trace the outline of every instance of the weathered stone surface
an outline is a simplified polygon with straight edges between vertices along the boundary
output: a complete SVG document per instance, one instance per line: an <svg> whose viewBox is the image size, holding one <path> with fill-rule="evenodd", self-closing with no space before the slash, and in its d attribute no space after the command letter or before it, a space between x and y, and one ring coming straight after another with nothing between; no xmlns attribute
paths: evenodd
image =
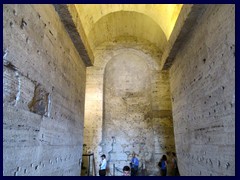
<svg viewBox="0 0 240 180"><path fill-rule="evenodd" d="M82 32L81 23L80 18L78 18L78 15L75 9L74 5L65 5L55 4L54 6L56 11L58 12L59 16L67 31L79 54L87 67L93 65L93 61L94 61L92 54L92 52L90 48L84 48L89 46L88 45L86 39L80 36L78 31ZM83 36L86 34L84 32L80 34Z"/></svg>
<svg viewBox="0 0 240 180"><path fill-rule="evenodd" d="M174 151L176 145L180 174L184 176L193 175L235 175L235 37L235 5L184 5L172 33L165 38L163 33L159 34L159 24L166 35L166 20L158 17L159 11L152 12L161 6L138 5L138 12L120 11L116 9L122 9L134 11L135 6L119 5L112 11L113 5L107 5L107 9L97 9L98 5L88 13L84 5L79 9L72 5L62 5L68 12L68 17L64 17L66 11L61 14L62 18L68 21L71 15L73 19L68 30L74 30L74 34L67 32L60 19L59 15L53 5L31 5L5 4L3 9L4 13L3 32L3 175L17 176L24 175L80 175L81 166L83 165L82 175L85 175L87 166L86 158L82 161L82 153L94 152L97 172L101 154L106 154L108 162L108 175L122 175L121 170L124 165L129 165L131 154L135 150L140 161L140 174L151 175L159 175L157 164L163 154L167 154L168 160L172 157L168 153ZM90 47L85 47L89 40L94 44L93 54L89 57L94 66L86 68L82 58L87 55L86 51ZM84 54L78 52L76 43L79 38L76 30L83 34L80 48ZM172 174L168 163L168 175ZM97 22L104 22L96 27ZM84 145L83 142L83 128L84 130ZM97 17L104 17L101 21ZM153 22L150 16L158 23ZM107 26L109 22L113 27ZM168 9L162 9L164 13ZM120 22L126 22L125 26ZM143 17L140 12L144 13Z"/></svg>
<svg viewBox="0 0 240 180"><path fill-rule="evenodd" d="M79 175L81 167L83 136L83 126L86 72L85 66L52 5L4 5L3 37L4 58L3 89L4 105L3 110L4 114L3 123L3 175L15 176L26 175Z"/></svg>
<svg viewBox="0 0 240 180"><path fill-rule="evenodd" d="M15 71L14 69L4 66L3 69L3 82L4 86L3 91L3 103L6 104L6 103L14 105L15 104L17 100L17 96L19 91L18 87L19 87L18 75Z"/></svg>
<svg viewBox="0 0 240 180"><path fill-rule="evenodd" d="M133 48L129 48L129 44L121 44L112 47L108 45L108 50L103 51L104 47L99 47L99 51L97 52L94 67L87 67L86 100L85 106L84 139L84 152L93 152L97 155L96 164L99 164L99 158L102 153L106 154L109 164L109 175L114 173L113 165L115 165L115 175L121 175L121 172L116 170L117 169L121 170L124 165L129 165L132 152L137 152L141 167L148 171L146 174L152 174L159 175L159 168L156 166L162 155L175 150L173 134L170 93L168 72L164 71L159 71L158 67L157 58L146 53L137 48L142 46L138 44L131 44ZM164 127L158 132L159 126ZM84 161L84 167L88 164Z"/></svg>
<svg viewBox="0 0 240 180"><path fill-rule="evenodd" d="M48 113L49 94L50 93L47 93L43 87L39 84L38 84L35 86L34 95L31 101L28 105L30 111L36 113L40 115L47 115Z"/></svg>
<svg viewBox="0 0 240 180"><path fill-rule="evenodd" d="M177 155L178 155L180 172L183 175L235 175L235 94L235 14L235 5L208 5L207 9L198 20L190 38L185 43L178 52L170 72L170 79L173 109L174 130Z"/></svg>

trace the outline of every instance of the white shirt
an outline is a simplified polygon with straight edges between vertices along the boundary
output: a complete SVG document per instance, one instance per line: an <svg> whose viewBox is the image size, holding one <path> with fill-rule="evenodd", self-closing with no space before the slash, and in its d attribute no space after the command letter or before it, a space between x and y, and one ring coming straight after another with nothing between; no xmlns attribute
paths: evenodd
<svg viewBox="0 0 240 180"><path fill-rule="evenodd" d="M106 169L106 165L107 165L106 159L103 159L101 162L100 166L100 170L102 170Z"/></svg>

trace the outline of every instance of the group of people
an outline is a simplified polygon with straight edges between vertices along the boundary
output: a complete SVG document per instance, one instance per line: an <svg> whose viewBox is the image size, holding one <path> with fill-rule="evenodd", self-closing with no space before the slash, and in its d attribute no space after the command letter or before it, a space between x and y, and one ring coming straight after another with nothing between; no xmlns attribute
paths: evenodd
<svg viewBox="0 0 240 180"><path fill-rule="evenodd" d="M130 164L130 168L129 166L124 166L123 169L123 176L136 176L138 172L139 165L139 161L137 157L136 156L135 152L133 152L132 157ZM102 155L101 156L101 161L99 167L99 176L106 176L106 171L107 163L105 154L104 154Z"/></svg>
<svg viewBox="0 0 240 180"><path fill-rule="evenodd" d="M123 176L137 176L139 166L139 162L138 158L137 158L135 153L133 151L132 158L130 163L130 167L128 166L124 166L123 169Z"/></svg>
<svg viewBox="0 0 240 180"><path fill-rule="evenodd" d="M159 167L161 172L161 176L166 176L167 174L167 166L169 162L170 162L172 167L174 177L175 176L179 176L179 174L177 162L176 153L172 152L172 159L171 161L168 161L166 155L163 155L158 164ZM128 166L124 166L123 169L123 176L137 176L139 167L139 162L138 158L137 158L135 153L133 151L132 158L130 163L130 167ZM105 154L104 154L100 157L102 158L101 162L99 166L99 176L106 176L106 171L107 163Z"/></svg>
<svg viewBox="0 0 240 180"><path fill-rule="evenodd" d="M161 171L161 176L165 176L167 175L167 171L168 167L167 169L168 166L167 166L170 161L171 164L171 168L173 171L172 175L174 176L178 176L180 175L179 173L178 166L177 162L176 153L172 152L172 159L173 160L169 161L167 160L167 156L165 155L163 155L158 164L159 167Z"/></svg>

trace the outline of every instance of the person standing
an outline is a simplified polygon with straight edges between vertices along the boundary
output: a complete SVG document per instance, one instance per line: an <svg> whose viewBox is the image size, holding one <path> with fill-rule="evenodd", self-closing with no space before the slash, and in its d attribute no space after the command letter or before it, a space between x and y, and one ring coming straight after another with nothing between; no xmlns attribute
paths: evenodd
<svg viewBox="0 0 240 180"><path fill-rule="evenodd" d="M137 176L139 164L139 161L137 157L136 156L135 152L133 152L131 162L130 164L131 168L131 176Z"/></svg>
<svg viewBox="0 0 240 180"><path fill-rule="evenodd" d="M167 159L166 155L163 155L160 161L159 161L158 165L160 168L161 172L161 176L166 176L167 174Z"/></svg>
<svg viewBox="0 0 240 180"><path fill-rule="evenodd" d="M104 153L101 157L102 159L99 166L100 167L99 172L99 176L106 176L106 165L107 167L106 157Z"/></svg>
<svg viewBox="0 0 240 180"><path fill-rule="evenodd" d="M177 160L176 153L172 152L172 157L173 155L172 162L173 176L179 176L180 174L179 173Z"/></svg>

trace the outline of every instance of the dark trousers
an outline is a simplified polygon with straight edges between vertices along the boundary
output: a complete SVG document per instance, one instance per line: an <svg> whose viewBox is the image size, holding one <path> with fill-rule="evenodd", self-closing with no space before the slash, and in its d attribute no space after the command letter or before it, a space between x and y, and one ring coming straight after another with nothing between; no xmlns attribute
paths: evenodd
<svg viewBox="0 0 240 180"><path fill-rule="evenodd" d="M174 167L173 174L175 176L180 176L178 168L179 167L175 168Z"/></svg>
<svg viewBox="0 0 240 180"><path fill-rule="evenodd" d="M106 176L106 169L102 170L99 170L99 176Z"/></svg>
<svg viewBox="0 0 240 180"><path fill-rule="evenodd" d="M131 176L137 176L138 169L131 168Z"/></svg>
<svg viewBox="0 0 240 180"><path fill-rule="evenodd" d="M166 176L167 172L167 170L165 169L161 169L161 176Z"/></svg>

